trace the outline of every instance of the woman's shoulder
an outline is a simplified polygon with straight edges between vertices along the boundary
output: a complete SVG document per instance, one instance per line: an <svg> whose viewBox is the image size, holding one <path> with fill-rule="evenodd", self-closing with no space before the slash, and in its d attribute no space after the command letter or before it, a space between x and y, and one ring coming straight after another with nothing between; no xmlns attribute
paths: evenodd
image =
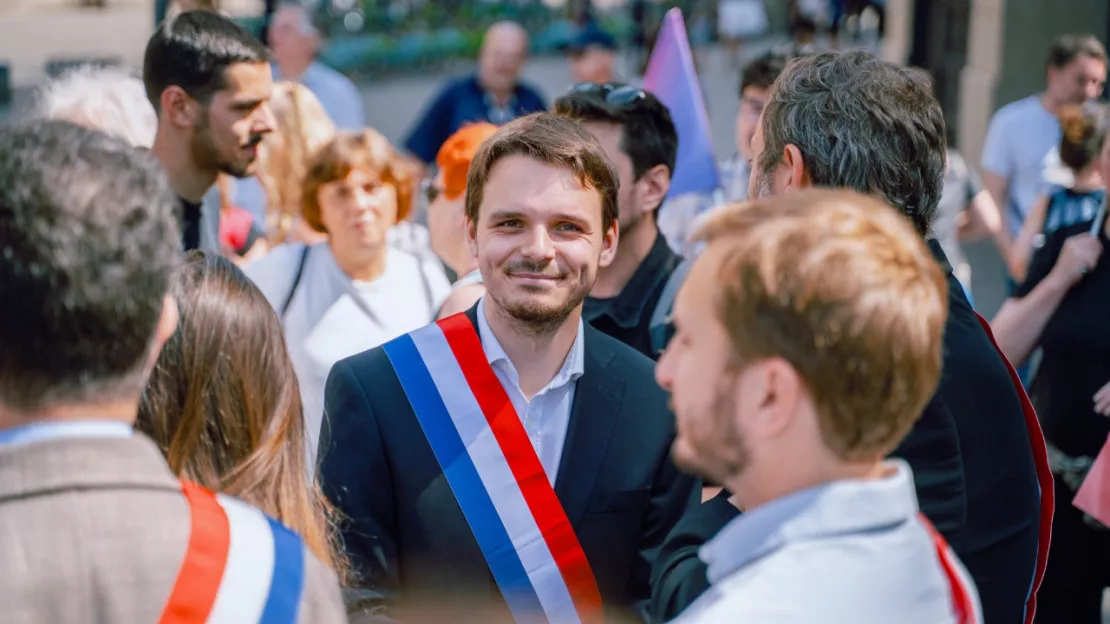
<svg viewBox="0 0 1110 624"><path fill-rule="evenodd" d="M436 259L413 251L390 246L388 253L387 271L402 273L410 275L417 273L439 273L446 279L442 263Z"/></svg>
<svg viewBox="0 0 1110 624"><path fill-rule="evenodd" d="M427 257L408 251L390 247L387 265L387 272L391 274L391 280L401 280L413 286L426 287L430 292L432 298L437 306L446 296L451 288L442 263L436 259Z"/></svg>
<svg viewBox="0 0 1110 624"><path fill-rule="evenodd" d="M312 248L302 243L287 243L278 246L260 258L249 263L242 268L244 272L260 289L266 297L272 301L276 296L286 291L294 277L302 260Z"/></svg>
<svg viewBox="0 0 1110 624"><path fill-rule="evenodd" d="M311 248L302 243L284 243L273 248L265 255L245 265L243 271L253 279L254 274L265 274L277 270L281 270L299 264L301 257Z"/></svg>

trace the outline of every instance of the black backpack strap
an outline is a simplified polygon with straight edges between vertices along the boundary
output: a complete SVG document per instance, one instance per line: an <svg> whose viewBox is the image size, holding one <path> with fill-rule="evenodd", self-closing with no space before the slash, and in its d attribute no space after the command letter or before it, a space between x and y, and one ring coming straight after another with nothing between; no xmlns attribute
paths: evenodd
<svg viewBox="0 0 1110 624"><path fill-rule="evenodd" d="M661 353L666 347L673 333L671 318L674 302L678 290L681 286L693 263L693 259L683 259L669 276L651 317L649 328L652 349L654 353Z"/></svg>
<svg viewBox="0 0 1110 624"><path fill-rule="evenodd" d="M305 245L299 261L297 269L289 292L280 310L280 316L283 320L291 304L302 277L310 249L309 245Z"/></svg>

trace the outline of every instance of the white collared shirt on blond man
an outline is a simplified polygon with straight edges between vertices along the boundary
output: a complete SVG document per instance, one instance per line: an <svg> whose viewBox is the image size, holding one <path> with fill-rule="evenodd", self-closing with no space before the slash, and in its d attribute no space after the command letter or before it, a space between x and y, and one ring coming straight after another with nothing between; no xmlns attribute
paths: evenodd
<svg viewBox="0 0 1110 624"><path fill-rule="evenodd" d="M524 427L551 484L555 483L566 438L577 380L584 374L584 323L579 318L577 332L573 344L561 367L549 383L529 400L520 388L518 372L494 335L485 316L486 296L479 300L477 309L478 329L484 353L495 374L508 395Z"/></svg>
<svg viewBox="0 0 1110 624"><path fill-rule="evenodd" d="M699 551L707 565L711 587L676 619L675 624L730 624L752 622L763 624L955 624L952 590L928 528L921 522L911 469L899 459L883 463L893 474L877 479L839 481L796 492L753 509L733 520ZM978 597L969 575L953 554L951 560L973 594L977 622L983 622Z"/></svg>

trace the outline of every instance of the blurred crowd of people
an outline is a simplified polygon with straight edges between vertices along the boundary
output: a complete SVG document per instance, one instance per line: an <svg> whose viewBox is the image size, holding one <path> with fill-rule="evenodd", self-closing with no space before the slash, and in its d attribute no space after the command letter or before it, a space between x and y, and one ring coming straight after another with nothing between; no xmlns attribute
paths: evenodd
<svg viewBox="0 0 1110 624"><path fill-rule="evenodd" d="M616 72L614 39L591 21L566 45L576 83L551 102L519 78L530 44L522 26L500 21L485 33L476 73L452 79L429 102L400 146L367 125L356 85L316 59L322 30L304 4L287 0L275 9L265 46L232 21L205 7L171 15L148 40L141 76L119 69L79 69L44 87L32 115L0 130L0 478L0 522L5 622L203 622L647 621L651 622L1098 623L1109 570L1097 555L1110 547L1105 526L1071 504L1110 433L1110 348L1105 181L1110 174L1110 111L1095 100L1107 80L1107 53L1094 36L1065 35L1047 53L1045 91L1002 108L991 122L981 167L954 150L928 75L857 51L822 52L806 40L773 49L745 63L739 78L734 155L720 163L721 190L708 196L670 193L681 137L660 98ZM991 239L1007 263L1012 295L990 324L975 312L963 243Z"/></svg>

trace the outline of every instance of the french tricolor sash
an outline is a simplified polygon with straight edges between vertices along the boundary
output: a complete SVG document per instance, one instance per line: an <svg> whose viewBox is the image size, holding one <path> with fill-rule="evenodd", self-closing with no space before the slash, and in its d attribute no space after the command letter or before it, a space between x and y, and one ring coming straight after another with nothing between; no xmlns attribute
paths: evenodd
<svg viewBox="0 0 1110 624"><path fill-rule="evenodd" d="M551 485L511 401L487 361L476 331L466 314L457 314L395 339L383 346L434 454L486 560L490 570L516 622L585 623L602 621L601 598L594 575L566 514Z"/></svg>
<svg viewBox="0 0 1110 624"><path fill-rule="evenodd" d="M234 498L215 494L195 484L183 481L182 488L190 509L191 529L184 560L159 624L291 624L296 621L304 582L304 546L300 537L258 510Z"/></svg>
<svg viewBox="0 0 1110 624"><path fill-rule="evenodd" d="M983 620L981 608L972 591L973 583L957 560L946 541L924 515L920 513L919 518L929 534L937 553L938 560L948 581L957 624L982 624Z"/></svg>

